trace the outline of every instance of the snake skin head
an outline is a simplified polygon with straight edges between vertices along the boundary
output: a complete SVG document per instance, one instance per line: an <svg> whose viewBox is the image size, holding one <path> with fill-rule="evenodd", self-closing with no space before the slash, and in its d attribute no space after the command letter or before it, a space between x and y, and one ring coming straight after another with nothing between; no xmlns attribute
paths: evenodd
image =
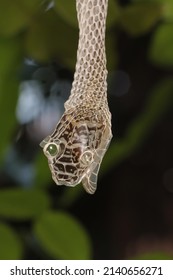
<svg viewBox="0 0 173 280"><path fill-rule="evenodd" d="M45 138L40 145L43 149L44 153L48 159L48 163L51 171L53 180L58 185L74 186L82 182L83 186L88 193L92 194L95 192L97 185L97 176L102 159L107 149L112 136L110 128L107 126L103 117L99 120L95 113L91 110L86 113L88 114L80 114L80 110L82 112L82 108L77 112L68 112L64 113L53 134Z"/></svg>

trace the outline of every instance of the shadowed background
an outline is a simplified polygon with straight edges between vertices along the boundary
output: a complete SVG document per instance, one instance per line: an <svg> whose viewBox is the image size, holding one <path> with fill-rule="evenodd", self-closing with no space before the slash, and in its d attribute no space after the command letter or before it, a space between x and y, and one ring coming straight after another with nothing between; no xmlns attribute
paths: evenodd
<svg viewBox="0 0 173 280"><path fill-rule="evenodd" d="M103 161L99 175L98 188L93 196L86 194L80 185L74 188L58 186L52 181L46 158L39 145L42 139L53 131L64 110L63 104L69 97L75 66L78 37L78 28L75 7L75 0L56 0L52 1L40 0L0 0L0 125L1 131L0 136L0 259L173 259L173 99L173 0L138 0L124 1L109 0L107 23L106 44L108 73L108 99L112 117L113 140Z"/></svg>

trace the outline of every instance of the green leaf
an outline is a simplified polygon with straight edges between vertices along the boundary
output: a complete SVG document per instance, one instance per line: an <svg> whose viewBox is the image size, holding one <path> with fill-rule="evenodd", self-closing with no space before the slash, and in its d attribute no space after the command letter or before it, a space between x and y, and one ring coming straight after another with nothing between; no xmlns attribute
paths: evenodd
<svg viewBox="0 0 173 280"><path fill-rule="evenodd" d="M0 125L1 129L0 146L0 161L2 158L10 141L11 141L11 136L15 127L16 123L15 112L18 95L18 81L17 76L18 68L21 62L22 58L21 46L21 42L20 38L4 39L0 38L0 106L1 118ZM5 121L5 126L4 124Z"/></svg>
<svg viewBox="0 0 173 280"><path fill-rule="evenodd" d="M0 223L0 260L14 260L21 259L22 255L22 245L17 235L12 229L12 228L7 225L3 223Z"/></svg>
<svg viewBox="0 0 173 280"><path fill-rule="evenodd" d="M158 21L161 18L162 14L162 5L160 5L156 3L138 3L136 4L130 5L126 7L121 9L120 12L119 21L121 25L129 34L134 36L141 35L149 31Z"/></svg>
<svg viewBox="0 0 173 280"><path fill-rule="evenodd" d="M41 245L48 254L56 259L89 259L91 256L91 246L89 237L85 230L75 218L71 216L66 213L60 212L46 212L36 223L34 229L35 234Z"/></svg>
<svg viewBox="0 0 173 280"><path fill-rule="evenodd" d="M34 190L12 189L8 189L6 190L1 190L0 193L0 216L4 218L8 218L16 220L23 220L36 218L38 216L47 209L48 209L50 203L49 202L48 196L42 191L38 190Z"/></svg>
<svg viewBox="0 0 173 280"><path fill-rule="evenodd" d="M55 0L55 10L60 17L66 22L72 26L76 28L78 28L77 14L76 9L76 1L74 0L62 0L64 1ZM118 6L115 0L109 0L108 5L108 9L107 20L106 25L107 23L107 28L110 28L116 22L118 14Z"/></svg>
<svg viewBox="0 0 173 280"><path fill-rule="evenodd" d="M60 17L59 19L53 10L51 10L37 17L32 23L25 36L25 45L26 51L28 55L39 61L43 62L58 58L59 62L69 67L74 69L76 58L77 47L78 39L78 30L74 28L70 28L65 22L63 22ZM68 34L68 36L64 36L64 34Z"/></svg>
<svg viewBox="0 0 173 280"><path fill-rule="evenodd" d="M66 22L76 28L77 27L78 27L77 17L76 8L76 0L62 0L64 1L55 0L54 3L55 3L55 7L54 8L58 15Z"/></svg>
<svg viewBox="0 0 173 280"><path fill-rule="evenodd" d="M163 15L165 19L169 21L173 21L173 1L171 0L165 0L167 1L163 0L159 0L161 1L162 4L163 2Z"/></svg>
<svg viewBox="0 0 173 280"><path fill-rule="evenodd" d="M166 66L172 66L173 64L173 23L167 23L160 25L156 31L152 39L149 52L149 57L151 61L159 65Z"/></svg>
<svg viewBox="0 0 173 280"><path fill-rule="evenodd" d="M0 1L0 34L2 35L11 36L23 30L28 24L31 19L38 9L40 2L40 0L36 0L34 4L33 0L29 2L29 0L12 0L14 1L8 0L4 0L6 1Z"/></svg>
<svg viewBox="0 0 173 280"><path fill-rule="evenodd" d="M134 3L143 3L158 4L162 6L162 15L164 19L169 21L173 21L173 1L171 0L133 0Z"/></svg>

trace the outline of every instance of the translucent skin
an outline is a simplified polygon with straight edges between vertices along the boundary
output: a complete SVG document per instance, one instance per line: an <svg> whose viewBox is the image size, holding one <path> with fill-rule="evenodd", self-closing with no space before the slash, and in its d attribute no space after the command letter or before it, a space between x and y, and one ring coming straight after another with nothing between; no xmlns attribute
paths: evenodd
<svg viewBox="0 0 173 280"><path fill-rule="evenodd" d="M65 105L65 111L53 133L41 142L41 146L44 152L47 157L53 180L58 185L74 186L82 182L84 188L88 193L93 194L97 187L97 180L99 168L104 155L107 150L112 137L111 126L111 115L108 107L107 98L107 74L105 48L105 26L108 0L76 0L77 13L79 25L79 40L77 56L76 70L74 75L74 79L70 96ZM50 151L50 144L56 144L57 150L57 154L51 155Z"/></svg>

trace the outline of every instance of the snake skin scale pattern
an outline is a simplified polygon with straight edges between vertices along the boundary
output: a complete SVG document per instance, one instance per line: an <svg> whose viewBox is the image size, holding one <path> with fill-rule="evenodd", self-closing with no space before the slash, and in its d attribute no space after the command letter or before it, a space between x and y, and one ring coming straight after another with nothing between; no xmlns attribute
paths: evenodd
<svg viewBox="0 0 173 280"><path fill-rule="evenodd" d="M105 34L108 0L76 0L76 7L79 26L79 40L78 44L76 68L70 96L64 105L65 111L63 115L52 134L44 139L40 145L43 149L44 153L48 159L48 163L52 174L53 179L57 185L75 186L81 182L84 188L88 193L92 194L96 191L99 168L105 153L107 150L112 137L111 126L111 116L108 105L107 98L107 76L105 46Z"/></svg>

